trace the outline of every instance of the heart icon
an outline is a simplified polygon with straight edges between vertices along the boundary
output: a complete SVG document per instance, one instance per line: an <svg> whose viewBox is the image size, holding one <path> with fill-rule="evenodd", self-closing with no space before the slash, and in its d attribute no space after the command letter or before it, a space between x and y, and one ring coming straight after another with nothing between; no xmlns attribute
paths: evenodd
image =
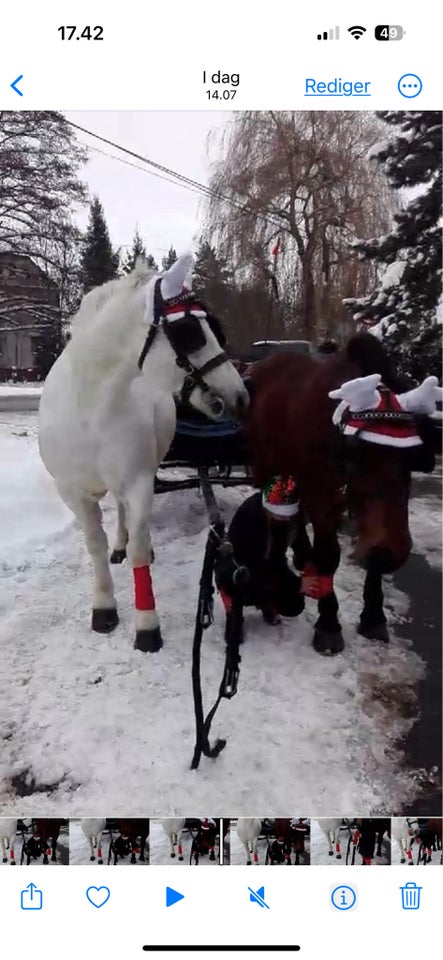
<svg viewBox="0 0 443 960"><path fill-rule="evenodd" d="M110 896L110 891L108 887L104 886L99 887L91 886L86 890L86 894L87 898L91 904L97 908L102 907L108 900Z"/></svg>

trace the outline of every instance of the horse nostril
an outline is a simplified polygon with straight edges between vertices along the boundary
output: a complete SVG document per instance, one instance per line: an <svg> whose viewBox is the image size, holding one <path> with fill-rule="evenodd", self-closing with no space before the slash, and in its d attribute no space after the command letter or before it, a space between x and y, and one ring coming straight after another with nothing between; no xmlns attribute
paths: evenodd
<svg viewBox="0 0 443 960"><path fill-rule="evenodd" d="M209 405L213 415L217 417L221 416L224 412L225 408L225 404L221 397L214 396L209 399Z"/></svg>

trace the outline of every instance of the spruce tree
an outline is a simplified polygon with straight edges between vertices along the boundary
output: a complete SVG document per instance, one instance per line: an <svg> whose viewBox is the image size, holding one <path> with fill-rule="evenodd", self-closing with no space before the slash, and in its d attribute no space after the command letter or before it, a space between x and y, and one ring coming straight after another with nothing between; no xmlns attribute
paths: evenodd
<svg viewBox="0 0 443 960"><path fill-rule="evenodd" d="M136 228L134 234L133 242L131 250L127 252L122 263L122 272L125 274L131 273L138 258L142 258L147 262L147 257L144 244L137 227Z"/></svg>
<svg viewBox="0 0 443 960"><path fill-rule="evenodd" d="M398 368L417 382L429 373L441 377L441 327L437 319L438 306L441 295L442 251L440 220L442 193L442 114L434 111L381 111L377 115L398 133L380 146L374 157L382 166L393 190L412 189L414 193L405 206L394 218L395 224L391 233L379 238L359 242L356 247L361 257L375 260L380 266L379 287L364 298L345 301L355 310L354 319L377 324L377 334L385 339Z"/></svg>
<svg viewBox="0 0 443 960"><path fill-rule="evenodd" d="M98 197L94 197L91 203L89 220L81 258L81 269L83 290L85 294L93 288L101 285L117 276L119 267L119 251L113 251L102 205Z"/></svg>
<svg viewBox="0 0 443 960"><path fill-rule="evenodd" d="M167 254L167 255L162 258L162 269L164 273L178 260L177 254L173 246L171 245Z"/></svg>
<svg viewBox="0 0 443 960"><path fill-rule="evenodd" d="M202 301L207 304L211 312L222 319L228 314L231 303L231 286L230 273L224 260L218 256L215 249L205 240L201 240L196 254L193 272L193 289Z"/></svg>

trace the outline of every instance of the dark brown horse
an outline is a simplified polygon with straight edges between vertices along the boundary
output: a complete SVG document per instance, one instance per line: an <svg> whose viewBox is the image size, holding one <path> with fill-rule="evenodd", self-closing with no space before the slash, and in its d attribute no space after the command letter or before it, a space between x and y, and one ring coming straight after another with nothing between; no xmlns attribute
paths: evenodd
<svg viewBox="0 0 443 960"><path fill-rule="evenodd" d="M284 863L291 865L292 861L291 857L293 851L295 855L294 864L299 866L300 862L300 857L304 858L305 848L304 841L306 832L305 825L300 818L295 824L296 817L292 820L289 818L276 818L274 823L273 832L275 839L275 843L271 845L271 861L276 853L277 855L275 862Z"/></svg>
<svg viewBox="0 0 443 960"><path fill-rule="evenodd" d="M293 476L299 488L301 506L294 558L296 566L304 568L303 591L318 600L319 616L315 626L314 647L321 654L336 654L344 648L333 579L340 560L338 534L345 508L353 520L356 536L355 555L366 571L362 610L358 630L364 637L385 641L389 639L383 607L382 576L393 572L407 560L412 546L407 519L411 469L431 471L435 463L435 454L429 438L420 444L426 430L430 433L430 417L416 417L411 398L399 417L399 403L395 395L405 390L393 374L387 354L379 341L372 334L364 333L353 337L345 349L320 363L309 357L290 353L276 354L255 365L250 376L252 398L248 428L254 475L261 488L275 475ZM386 428L388 434L398 429L398 421L409 420L401 429L409 430L415 446L392 446L389 441L368 442L364 429L356 430L355 436L345 436L345 429L332 422L338 404L328 394L357 378L367 377L372 374L380 375L382 383L379 399L387 397ZM304 528L306 518L312 525L314 534L312 546ZM373 411L363 408L365 416Z"/></svg>
<svg viewBox="0 0 443 960"><path fill-rule="evenodd" d="M43 864L48 864L50 856L51 862L57 862L56 851L57 853L57 842L59 837L62 821L58 819L36 819L33 823L33 837L34 847L37 851L39 843L43 857Z"/></svg>
<svg viewBox="0 0 443 960"><path fill-rule="evenodd" d="M118 819L117 822L120 833L120 837L114 843L117 853L121 856L125 856L130 852L131 856L130 863L136 864L136 856L138 853L140 862L145 862L145 850L146 842L149 836L149 819L138 818L140 819ZM119 846L119 839L123 842Z"/></svg>

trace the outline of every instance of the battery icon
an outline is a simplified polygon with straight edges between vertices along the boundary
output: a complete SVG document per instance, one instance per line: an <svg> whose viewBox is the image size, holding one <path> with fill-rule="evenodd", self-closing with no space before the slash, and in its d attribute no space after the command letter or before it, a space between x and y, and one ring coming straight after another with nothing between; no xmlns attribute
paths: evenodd
<svg viewBox="0 0 443 960"><path fill-rule="evenodd" d="M406 33L401 25L378 25L375 29L375 39L382 41L397 41L402 39Z"/></svg>

